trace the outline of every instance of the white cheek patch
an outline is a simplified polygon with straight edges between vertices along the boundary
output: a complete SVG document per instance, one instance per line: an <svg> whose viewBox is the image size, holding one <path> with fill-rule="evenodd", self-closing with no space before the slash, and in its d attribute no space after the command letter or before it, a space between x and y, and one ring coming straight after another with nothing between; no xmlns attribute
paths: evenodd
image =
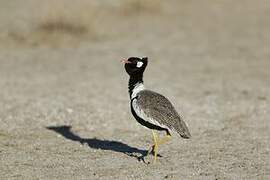
<svg viewBox="0 0 270 180"><path fill-rule="evenodd" d="M139 63L138 61L136 67L138 68L142 67L143 63L144 62L139 61Z"/></svg>

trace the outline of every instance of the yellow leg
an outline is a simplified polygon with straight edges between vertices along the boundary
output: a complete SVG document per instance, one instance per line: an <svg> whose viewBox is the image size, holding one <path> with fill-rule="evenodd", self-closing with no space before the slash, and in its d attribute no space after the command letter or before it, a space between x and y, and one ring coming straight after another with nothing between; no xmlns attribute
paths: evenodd
<svg viewBox="0 0 270 180"><path fill-rule="evenodd" d="M154 130L152 130L153 140L154 144L152 144L149 148L147 155L147 157L150 153L154 152L155 144L156 146L155 140L156 136L154 132Z"/></svg>
<svg viewBox="0 0 270 180"><path fill-rule="evenodd" d="M154 131L153 129L152 131L154 142L154 148L153 146L154 154L154 163L156 163L157 156L158 146L158 138L155 132Z"/></svg>
<svg viewBox="0 0 270 180"><path fill-rule="evenodd" d="M166 136L161 139L159 139L157 134L156 134L154 130L152 130L154 144L150 146L149 151L148 149L147 157L152 151L154 154L154 163L156 162L158 151L158 146L165 143L171 139L171 137L170 133L167 133Z"/></svg>

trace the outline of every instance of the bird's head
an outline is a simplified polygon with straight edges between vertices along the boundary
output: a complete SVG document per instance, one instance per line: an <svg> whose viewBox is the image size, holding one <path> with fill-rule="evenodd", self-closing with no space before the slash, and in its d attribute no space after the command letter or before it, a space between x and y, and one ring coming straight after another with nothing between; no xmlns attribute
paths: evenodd
<svg viewBox="0 0 270 180"><path fill-rule="evenodd" d="M124 63L126 72L131 76L142 75L146 67L148 62L148 58L146 57L141 58L135 57L131 57L126 60L122 60L122 63Z"/></svg>

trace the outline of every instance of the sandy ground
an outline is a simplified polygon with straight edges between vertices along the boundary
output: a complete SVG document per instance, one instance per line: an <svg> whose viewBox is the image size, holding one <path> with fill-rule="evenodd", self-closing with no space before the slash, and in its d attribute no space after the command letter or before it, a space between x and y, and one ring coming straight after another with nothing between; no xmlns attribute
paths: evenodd
<svg viewBox="0 0 270 180"><path fill-rule="evenodd" d="M265 0L260 1L246 0L240 1L226 0L210 1L180 0L160 1L153 3L149 0L145 4L123 1L98 1L85 5L85 1L65 1L65 8L58 9L64 1L56 6L53 1L15 0L11 1L3 0L0 5L0 179L260 179L265 180L270 179L270 56L270 2ZM163 94L169 98L184 117L192 134L192 139L186 141L175 135L169 143L160 147L160 156L156 164L152 164L153 156L145 157L145 163L138 158L144 155L152 141L151 131L140 126L133 118L130 112L127 88L128 77L120 63L121 58L130 56L149 56L149 64L145 73L145 83L147 87ZM54 11L53 15L47 16L48 11Z"/></svg>

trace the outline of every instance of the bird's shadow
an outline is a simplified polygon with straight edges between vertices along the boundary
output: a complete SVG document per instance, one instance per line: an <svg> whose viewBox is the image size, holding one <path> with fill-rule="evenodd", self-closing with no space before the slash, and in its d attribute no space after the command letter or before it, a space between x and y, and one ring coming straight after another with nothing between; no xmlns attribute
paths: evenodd
<svg viewBox="0 0 270 180"><path fill-rule="evenodd" d="M90 148L97 149L108 150L123 153L131 157L135 157L136 158L140 161L142 160L144 163L144 157L148 155L147 154L148 151L139 149L134 147L132 147L124 143L118 141L104 140L99 139L95 138L83 138L76 134L71 131L71 126L50 126L46 128L60 134L67 139L78 142L82 144L87 144Z"/></svg>

